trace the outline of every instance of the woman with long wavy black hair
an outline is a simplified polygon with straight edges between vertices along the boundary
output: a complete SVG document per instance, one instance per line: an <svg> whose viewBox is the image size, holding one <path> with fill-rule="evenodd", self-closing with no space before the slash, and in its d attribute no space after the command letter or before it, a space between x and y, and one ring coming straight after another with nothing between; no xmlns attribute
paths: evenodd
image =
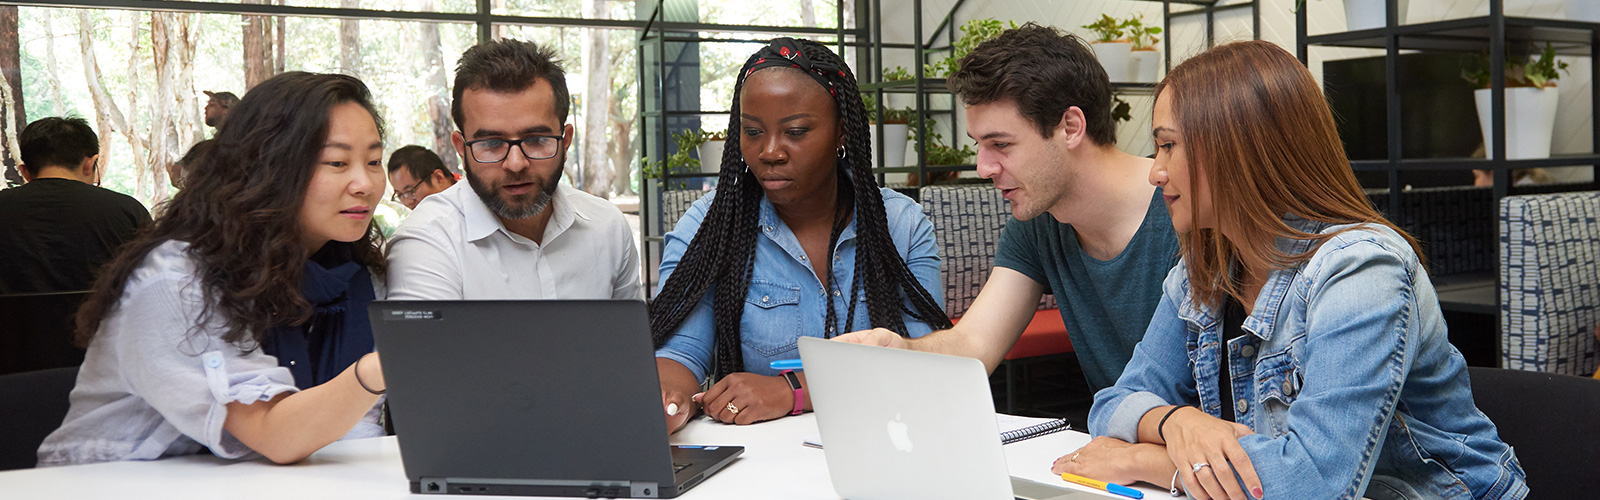
<svg viewBox="0 0 1600 500"><path fill-rule="evenodd" d="M912 338L951 325L942 308L938 255L931 225L915 201L873 183L866 113L852 72L837 55L815 42L779 37L750 57L738 75L717 191L695 202L665 239L660 275L664 284L650 309L668 428L679 429L694 413L698 402L709 416L726 423L747 424L797 414L810 408L802 374L770 369L769 361L798 357L796 345L800 336L825 337L867 328L885 328ZM697 394L707 376L717 381L709 390Z"/></svg>
<svg viewBox="0 0 1600 500"><path fill-rule="evenodd" d="M294 72L280 75L255 86L235 109L215 140L215 149L187 172L184 189L162 208L159 217L104 268L78 316L78 340L88 348L64 423L40 446L39 463L46 466L108 461L150 459L208 451L222 458L247 458L260 454L277 463L294 463L341 437L379 437L377 404L385 387L365 310L376 294L370 272L382 273L381 239L371 217L385 187L381 124L365 84L349 76Z"/></svg>

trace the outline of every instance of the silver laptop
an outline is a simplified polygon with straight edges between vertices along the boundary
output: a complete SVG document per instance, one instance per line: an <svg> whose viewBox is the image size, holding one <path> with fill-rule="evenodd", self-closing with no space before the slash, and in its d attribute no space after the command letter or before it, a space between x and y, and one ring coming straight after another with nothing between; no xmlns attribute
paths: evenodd
<svg viewBox="0 0 1600 500"><path fill-rule="evenodd" d="M1021 499L1030 500L1068 500L1102 498L1092 494L1011 477L1002 447L987 375L981 362L976 359L868 346L804 337L798 344L832 482L838 495L851 500Z"/></svg>
<svg viewBox="0 0 1600 500"><path fill-rule="evenodd" d="M373 301L368 311L388 388L388 402L412 493L629 498L674 498L732 462L744 449L738 446L669 446L668 430L661 414L659 387L645 303L625 300L555 300L547 301Z"/></svg>

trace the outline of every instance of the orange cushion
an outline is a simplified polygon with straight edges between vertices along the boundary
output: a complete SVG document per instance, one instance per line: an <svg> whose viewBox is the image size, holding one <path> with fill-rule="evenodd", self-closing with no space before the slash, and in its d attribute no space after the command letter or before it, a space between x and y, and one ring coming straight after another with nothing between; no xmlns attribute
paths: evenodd
<svg viewBox="0 0 1600 500"><path fill-rule="evenodd" d="M1032 319L1004 359L1011 360L1055 354L1060 354L1073 352L1073 348L1059 310L1055 309L1037 310ZM958 322L960 318L954 318L951 322Z"/></svg>

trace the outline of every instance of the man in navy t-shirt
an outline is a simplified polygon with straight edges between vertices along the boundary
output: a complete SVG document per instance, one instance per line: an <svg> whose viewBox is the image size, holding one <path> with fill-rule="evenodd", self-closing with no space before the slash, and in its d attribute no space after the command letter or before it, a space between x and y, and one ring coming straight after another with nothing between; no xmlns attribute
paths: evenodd
<svg viewBox="0 0 1600 500"><path fill-rule="evenodd" d="M1146 329L1161 296L1161 283L1178 259L1179 247L1162 194L1147 181L1152 161L1116 149L1109 78L1088 47L1075 36L1030 23L984 43L960 61L960 69L949 77L949 86L965 103L968 134L978 143L977 170L981 176L992 180L1011 204L1014 219L1004 227L991 276L958 325L915 340L903 339L884 329L844 335L841 340L976 357L994 371L1031 320L1042 293L1053 293L1090 388L1097 390L1114 385Z"/></svg>

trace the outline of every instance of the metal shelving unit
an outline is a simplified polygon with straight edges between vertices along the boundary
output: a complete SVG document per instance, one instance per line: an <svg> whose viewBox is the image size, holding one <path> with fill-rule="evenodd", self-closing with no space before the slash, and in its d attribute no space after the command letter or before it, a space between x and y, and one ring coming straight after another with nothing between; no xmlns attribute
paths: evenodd
<svg viewBox="0 0 1600 500"><path fill-rule="evenodd" d="M922 66L932 61L935 55L953 50L953 44L958 36L956 14L966 1L957 0L924 43L900 44L883 42L881 19L881 0L873 0L870 30L872 44L871 71L858 71L857 77L862 80L861 90L874 92L882 114L886 93L915 94L913 137L922 137L929 131L924 119L929 116L948 115L948 129L953 142L960 134L960 125L955 119L956 98L949 93L944 78L925 78ZM1251 13L1253 38L1260 39L1260 0L1252 0L1222 5L1218 0L1137 0L1163 3L1163 40L1165 68L1170 69L1172 52L1171 25L1174 19L1204 16L1207 48L1214 44L1216 17L1219 13L1249 9ZM880 184L884 183L884 173L917 173L917 185L928 185L930 173L976 170L976 165L928 166L926 141L918 141L914 166L876 168ZM909 80L882 82L883 64L883 49L907 49L915 51L913 78ZM1113 94L1152 96L1155 84L1112 82ZM923 41L922 0L911 0L913 7L913 39ZM875 145L876 164L882 166L886 156L880 140L884 135L882 124L877 124L877 134L880 144ZM936 95L949 100L946 106L936 109L931 107L931 99ZM1174 5L1191 7L1175 10Z"/></svg>
<svg viewBox="0 0 1600 500"><path fill-rule="evenodd" d="M1489 0L1489 16L1400 25L1396 22L1397 8L1395 0L1386 1L1387 27L1309 36L1305 8L1297 13L1297 54L1303 64L1309 62L1309 46L1385 49L1387 150L1387 160L1352 161L1352 168L1358 171L1379 171L1388 173L1389 213L1400 211L1400 194L1404 191L1399 172L1418 170L1491 170L1495 180L1492 197L1496 201L1516 191L1510 180L1511 169L1600 165L1600 154L1556 155L1542 159L1506 160L1505 63L1512 48L1534 49L1548 42L1558 55L1592 57L1600 43L1600 23L1505 16L1503 0ZM1496 154L1490 158L1408 159L1401 152L1403 134L1398 75L1402 50L1488 53L1491 73L1491 148ZM1600 87L1591 85L1592 104L1600 104ZM1600 82L1600 65L1591 65L1591 81ZM1600 127L1594 130L1594 144L1600 144ZM1594 106L1590 116L1600 115L1600 106Z"/></svg>

